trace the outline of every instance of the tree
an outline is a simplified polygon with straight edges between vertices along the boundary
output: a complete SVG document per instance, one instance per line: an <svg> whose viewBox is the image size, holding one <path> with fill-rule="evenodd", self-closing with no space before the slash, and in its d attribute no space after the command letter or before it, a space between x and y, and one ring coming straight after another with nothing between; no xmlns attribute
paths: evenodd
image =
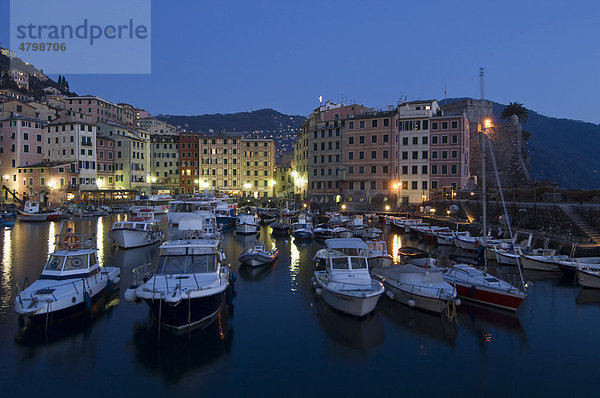
<svg viewBox="0 0 600 398"><path fill-rule="evenodd" d="M514 102L510 102L504 109L501 115L502 119L505 120L511 117L512 115L516 115L521 123L526 123L528 119L528 110L524 107L522 103Z"/></svg>

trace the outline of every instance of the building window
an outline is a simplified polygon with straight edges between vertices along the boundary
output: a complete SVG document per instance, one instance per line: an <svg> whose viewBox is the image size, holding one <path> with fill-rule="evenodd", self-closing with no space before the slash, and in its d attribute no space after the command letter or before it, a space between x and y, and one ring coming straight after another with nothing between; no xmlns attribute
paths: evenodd
<svg viewBox="0 0 600 398"><path fill-rule="evenodd" d="M448 136L444 135L442 137L442 144L447 144L448 142Z"/></svg>
<svg viewBox="0 0 600 398"><path fill-rule="evenodd" d="M438 166L436 165L432 165L431 168L431 174L434 175L438 174Z"/></svg>
<svg viewBox="0 0 600 398"><path fill-rule="evenodd" d="M442 130L444 130L448 129L448 122L442 122Z"/></svg>
<svg viewBox="0 0 600 398"><path fill-rule="evenodd" d="M443 175L448 174L447 165L442 165L441 168L441 174Z"/></svg>
<svg viewBox="0 0 600 398"><path fill-rule="evenodd" d="M428 167L429 166L424 165L423 167L422 165L422 174L426 175L428 170L427 171Z"/></svg>
<svg viewBox="0 0 600 398"><path fill-rule="evenodd" d="M365 127L365 121L363 120L362 119L359 123L359 127L360 129L364 129Z"/></svg>
<svg viewBox="0 0 600 398"><path fill-rule="evenodd" d="M389 166L383 166L383 174L388 174L389 172Z"/></svg>
<svg viewBox="0 0 600 398"><path fill-rule="evenodd" d="M455 175L456 173L457 175L457 166L455 165L451 165L451 174Z"/></svg>
<svg viewBox="0 0 600 398"><path fill-rule="evenodd" d="M348 154L348 158L349 160L353 160L353 152L349 152ZM315 162L316 164L316 161Z"/></svg>
<svg viewBox="0 0 600 398"><path fill-rule="evenodd" d="M377 152L375 151L371 151L371 159L376 159L377 157Z"/></svg>
<svg viewBox="0 0 600 398"><path fill-rule="evenodd" d="M457 121L452 121L451 124L451 128L453 129L457 129L458 127Z"/></svg>
<svg viewBox="0 0 600 398"><path fill-rule="evenodd" d="M432 122L431 126L431 130L438 130L438 122Z"/></svg>
<svg viewBox="0 0 600 398"><path fill-rule="evenodd" d="M348 129L354 129L354 121L350 121L348 124Z"/></svg>
<svg viewBox="0 0 600 398"><path fill-rule="evenodd" d="M359 144L364 144L365 142L365 136L359 136Z"/></svg>
<svg viewBox="0 0 600 398"><path fill-rule="evenodd" d="M404 144L402 145L408 145L408 137L403 137L402 143Z"/></svg>
<svg viewBox="0 0 600 398"><path fill-rule="evenodd" d="M457 157L457 152L458 151L455 150L451 151L451 157L454 159L458 158Z"/></svg>
<svg viewBox="0 0 600 398"><path fill-rule="evenodd" d="M418 166L412 166L412 174L414 175L418 174Z"/></svg>
<svg viewBox="0 0 600 398"><path fill-rule="evenodd" d="M451 137L453 145L454 143L455 145L458 141L458 136L456 135L452 135Z"/></svg>
<svg viewBox="0 0 600 398"><path fill-rule="evenodd" d="M389 142L389 135L385 134L383 136L383 142L385 143ZM386 120L388 119L384 119L384 121Z"/></svg>
<svg viewBox="0 0 600 398"><path fill-rule="evenodd" d="M353 145L354 143L354 137L349 137L348 142L349 145Z"/></svg>
<svg viewBox="0 0 600 398"><path fill-rule="evenodd" d="M377 143L377 135L372 135L371 138L371 143Z"/></svg>
<svg viewBox="0 0 600 398"><path fill-rule="evenodd" d="M383 158L386 159L389 157L389 151L385 150L387 151L383 151Z"/></svg>
<svg viewBox="0 0 600 398"><path fill-rule="evenodd" d="M371 166L371 174L377 174L377 166Z"/></svg>
<svg viewBox="0 0 600 398"><path fill-rule="evenodd" d="M414 190L418 189L418 181L412 181L411 185L411 189Z"/></svg>
<svg viewBox="0 0 600 398"><path fill-rule="evenodd" d="M442 151L442 159L447 159L448 157L448 152L446 151Z"/></svg>

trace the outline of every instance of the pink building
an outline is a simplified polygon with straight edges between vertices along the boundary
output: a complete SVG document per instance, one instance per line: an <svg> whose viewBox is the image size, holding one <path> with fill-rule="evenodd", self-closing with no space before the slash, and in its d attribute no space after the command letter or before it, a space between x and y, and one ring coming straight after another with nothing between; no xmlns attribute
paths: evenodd
<svg viewBox="0 0 600 398"><path fill-rule="evenodd" d="M349 202L371 203L374 199L379 204L395 202L397 193L398 161L398 146L397 111L386 111L365 113L345 121L346 127L345 154L345 180L343 184L343 188Z"/></svg>
<svg viewBox="0 0 600 398"><path fill-rule="evenodd" d="M110 190L114 189L114 170L115 160L114 162L115 143L113 139L102 135L97 135L96 141L97 171L97 184L100 190Z"/></svg>
<svg viewBox="0 0 600 398"><path fill-rule="evenodd" d="M470 176L469 163L470 158L469 125L469 121L465 113L460 114L453 114L441 116L435 116L430 119L430 186L432 190L447 188L456 189L460 189L466 186Z"/></svg>
<svg viewBox="0 0 600 398"><path fill-rule="evenodd" d="M10 116L0 119L0 169L1 185L5 186L15 193L21 198L25 196L34 197L41 192L36 191L34 182L23 174L22 169L29 170L25 167L42 162L44 156L43 152L44 138L44 124L41 120L26 116L15 114ZM11 200L10 196L5 190L3 196L5 200Z"/></svg>

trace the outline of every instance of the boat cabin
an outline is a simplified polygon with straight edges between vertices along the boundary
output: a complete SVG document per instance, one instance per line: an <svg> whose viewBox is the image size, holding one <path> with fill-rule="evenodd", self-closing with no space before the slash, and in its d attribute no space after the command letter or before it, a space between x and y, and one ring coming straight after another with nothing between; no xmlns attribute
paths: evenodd
<svg viewBox="0 0 600 398"><path fill-rule="evenodd" d="M385 241L381 241L373 240L372 241L368 241L367 244L369 252L375 254L375 253L379 254L388 255L387 246Z"/></svg>
<svg viewBox="0 0 600 398"><path fill-rule="evenodd" d="M94 238L90 235L60 234L56 236L56 251L50 254L39 279L66 279L86 277L91 276L99 272L100 269L97 257Z"/></svg>

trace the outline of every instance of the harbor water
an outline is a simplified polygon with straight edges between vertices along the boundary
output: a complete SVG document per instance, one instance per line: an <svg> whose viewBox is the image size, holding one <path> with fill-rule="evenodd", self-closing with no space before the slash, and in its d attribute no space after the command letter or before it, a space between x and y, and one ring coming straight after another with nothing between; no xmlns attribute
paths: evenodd
<svg viewBox="0 0 600 398"><path fill-rule="evenodd" d="M360 321L332 310L314 292L310 281L315 268L312 258L322 243L299 244L292 238L271 238L267 227L261 227L260 237L268 249L277 246L280 258L273 266L251 269L239 265L237 258L257 237L236 235L234 231L224 233L223 248L237 278L235 299L207 327L178 334L156 327L146 305L124 301L123 293L131 281L133 268L156 260L158 246L127 250L115 249L106 238L113 222L125 216L116 215L69 221L76 230L96 233L100 263L122 267L120 290L93 308L91 315L45 328L29 328L12 309L18 284L38 278L48 253L54 249L53 236L60 230L60 223L16 223L13 229L0 230L0 359L0 395L8 397L36 395L101 397L114 396L326 396L337 397L370 396L594 396L597 388L591 373L598 361L600 320L600 291L585 290L561 278L561 273L527 273L528 297L516 314L463 303L458 308L457 323L406 307L382 296L374 313ZM387 228L385 232L391 254L406 245L429 249L442 259L455 249L430 247Z"/></svg>

